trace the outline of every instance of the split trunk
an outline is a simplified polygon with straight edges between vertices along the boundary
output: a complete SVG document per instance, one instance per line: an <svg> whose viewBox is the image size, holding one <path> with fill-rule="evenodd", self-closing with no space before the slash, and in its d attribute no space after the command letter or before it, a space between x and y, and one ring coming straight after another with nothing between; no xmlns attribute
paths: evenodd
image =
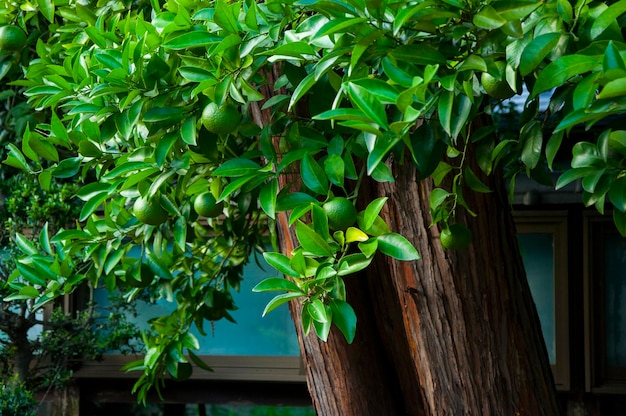
<svg viewBox="0 0 626 416"><path fill-rule="evenodd" d="M327 342L320 341L313 333L304 337L300 323L300 303L292 302L291 307L298 334L309 389L317 414L321 416L386 416L407 415L534 416L559 414L556 393L538 317L526 278L517 243L515 227L503 183L495 175L484 180L494 191L490 193L466 193L465 200L479 216L459 218L473 231L473 241L468 250L446 251L440 245L438 228L431 226L429 198L433 185L431 180L417 180L416 172L411 163L392 165L395 183L364 183L359 191L360 209L369 201L381 196L389 198L381 215L392 229L410 240L423 257L419 261L401 262L379 254L362 274L346 277L348 301L357 313L357 332L354 342L348 345L339 331L334 327ZM298 244L292 229L287 225L287 214L278 215L277 223L282 253L289 255ZM253 117L260 126L270 122L270 113L252 105ZM292 178L283 178L285 187ZM470 153L466 160L475 160Z"/></svg>
<svg viewBox="0 0 626 416"><path fill-rule="evenodd" d="M492 182L492 194L466 194L467 203L479 214L476 218L467 216L462 219L472 230L475 239L468 250L454 251L441 249L437 227L432 227L428 200L433 186L431 180L417 181L413 167L406 164L393 166L397 181L392 184L367 183L359 192L363 202L383 195L389 198L382 215L392 229L408 238L420 252L422 260L402 263L380 254L363 274L347 278L348 301L355 309L358 318L357 333L354 343L348 346L337 329L332 330L328 342L322 342L313 335L305 337L297 324L303 358L306 365L308 385L317 413L325 416L338 415L453 415L555 415L559 413L553 381L536 311L525 275L516 240L515 226L502 184ZM283 252L289 253L296 242L283 217L279 223ZM299 305L291 305L295 322L300 323Z"/></svg>

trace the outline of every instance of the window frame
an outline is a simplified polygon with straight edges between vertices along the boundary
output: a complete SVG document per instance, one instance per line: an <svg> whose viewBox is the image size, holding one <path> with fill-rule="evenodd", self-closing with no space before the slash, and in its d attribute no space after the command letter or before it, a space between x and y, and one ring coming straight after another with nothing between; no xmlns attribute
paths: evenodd
<svg viewBox="0 0 626 416"><path fill-rule="evenodd" d="M555 308L555 341L556 363L551 367L556 389L560 391L569 391L571 386L569 312L569 275L568 266L569 262L568 229L568 211L515 211L513 214L518 234L549 233L553 234L554 242L554 282L555 292L554 296Z"/></svg>
<svg viewBox="0 0 626 416"><path fill-rule="evenodd" d="M584 252L583 262L584 306L585 356L585 391L593 393L610 394L626 394L626 367L621 367L614 369L609 368L606 361L606 342L604 300L604 283L605 279L604 252L604 236L608 234L618 234L612 219L612 215L600 216L598 213L585 213L583 218Z"/></svg>
<svg viewBox="0 0 626 416"><path fill-rule="evenodd" d="M305 383L304 365L300 356L253 356L231 355L199 355L213 371L209 372L194 365L194 370L189 380L257 381ZM143 359L143 354L132 355L114 354L105 354L102 361L84 361L80 369L73 376L78 379L95 378L135 379L139 377L140 372L126 372L122 370L123 366L135 360Z"/></svg>

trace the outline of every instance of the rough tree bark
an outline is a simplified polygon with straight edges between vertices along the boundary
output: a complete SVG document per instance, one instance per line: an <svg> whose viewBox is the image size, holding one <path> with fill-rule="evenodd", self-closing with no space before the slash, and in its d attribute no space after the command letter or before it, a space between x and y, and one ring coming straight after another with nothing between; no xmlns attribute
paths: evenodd
<svg viewBox="0 0 626 416"><path fill-rule="evenodd" d="M348 301L354 308L358 318L357 336L350 346L334 327L326 343L312 335L303 336L300 321L300 303L292 302L290 306L295 321L309 389L317 414L322 416L443 415L509 416L559 415L555 389L538 317L526 278L515 235L515 227L503 183L494 176L484 180L495 191L489 194L467 193L465 200L479 215L475 218L460 218L473 230L474 240L468 251L444 251L440 245L438 227L431 227L429 196L433 186L430 180L418 181L412 163L396 164L392 167L396 183L366 183L360 190L361 210L366 202L382 195L389 198L381 215L394 231L402 234L414 244L422 256L421 260L407 263L378 254L370 267L360 275L347 277ZM277 224L282 252L288 255L298 243L284 213L278 216ZM268 123L270 114L253 107L253 115L259 124ZM282 178L284 187L292 178Z"/></svg>
<svg viewBox="0 0 626 416"><path fill-rule="evenodd" d="M414 168L394 165L397 181L393 184L369 184L361 190L361 196L369 201L379 196L389 197L383 216L392 229L406 236L423 256L421 260L409 263L378 256L372 266L362 275L349 278L348 299L358 315L357 337L352 345L347 345L338 331L333 331L326 344L311 335L304 338L299 327L298 334L307 370L307 380L317 413L323 415L552 415L559 413L553 381L537 314L526 279L517 245L511 211L501 184L491 184L499 190L490 194L467 194L466 199L479 215L466 221L475 235L470 249L461 251L444 251L439 243L437 227L430 227L429 200L432 181L416 181ZM293 247L294 237L283 219L279 224L284 253L288 253ZM292 310L297 323L300 318L295 304Z"/></svg>

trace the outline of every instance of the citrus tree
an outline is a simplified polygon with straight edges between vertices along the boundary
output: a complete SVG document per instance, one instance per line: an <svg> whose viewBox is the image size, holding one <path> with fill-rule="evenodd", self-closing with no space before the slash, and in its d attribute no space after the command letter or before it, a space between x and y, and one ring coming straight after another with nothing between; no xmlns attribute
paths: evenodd
<svg viewBox="0 0 626 416"><path fill-rule="evenodd" d="M38 251L21 260L26 266L53 269L44 283L23 272L22 283L38 304L45 304L85 281L119 291L130 301L143 291L175 303L175 312L152 321L155 337L146 337L146 358L128 367L144 371L136 386L140 399L166 372L177 378L188 378L192 364L205 366L193 353L199 342L188 330L195 325L202 334L205 322L231 317L233 290L237 290L247 257L269 238L280 251L264 253L265 259L283 275L260 283L255 291L281 291L267 306L265 313L290 302L305 359L313 401L320 414L480 414L553 414L558 412L546 352L517 247L504 182L513 185L519 173L546 182L548 169L563 169L557 188L583 177L584 203L603 211L610 204L618 230L626 235L623 165L625 131L607 126L598 136L572 145L571 166L557 166L556 154L575 126L591 127L622 114L626 72L621 22L626 2L564 1L420 1L402 2L347 0L265 1L41 1L11 12L17 17L39 13L49 21L20 85L33 107L50 110L50 118L26 130L25 137L36 136L44 146L11 146L5 163L43 177L79 177L89 182L76 195L85 202L76 229L42 237ZM529 92L514 135L490 123L501 101L525 89ZM139 247L140 257L130 257L132 247Z"/></svg>

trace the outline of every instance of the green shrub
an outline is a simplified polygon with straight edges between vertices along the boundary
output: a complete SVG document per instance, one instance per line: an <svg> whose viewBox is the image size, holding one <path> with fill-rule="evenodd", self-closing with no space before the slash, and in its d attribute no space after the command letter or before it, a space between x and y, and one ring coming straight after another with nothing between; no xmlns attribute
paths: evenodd
<svg viewBox="0 0 626 416"><path fill-rule="evenodd" d="M5 416L32 416L36 414L36 409L37 403L34 399L31 392L22 383L14 382L11 383L0 385L0 415Z"/></svg>

